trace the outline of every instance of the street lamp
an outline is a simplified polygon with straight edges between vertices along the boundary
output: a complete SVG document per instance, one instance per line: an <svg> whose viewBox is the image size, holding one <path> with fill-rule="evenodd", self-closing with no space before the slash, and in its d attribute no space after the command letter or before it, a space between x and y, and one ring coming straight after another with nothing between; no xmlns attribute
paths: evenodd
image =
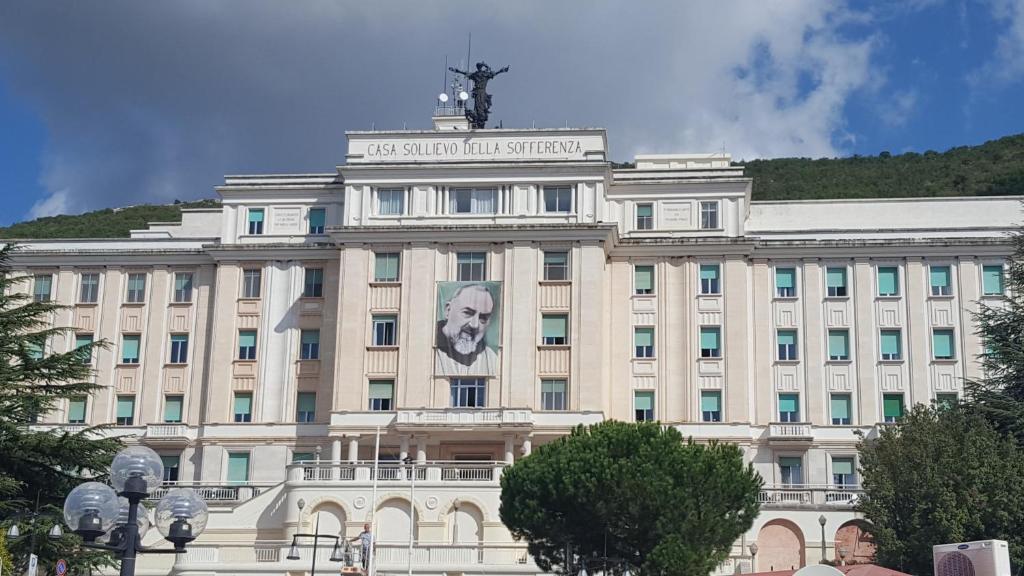
<svg viewBox="0 0 1024 576"><path fill-rule="evenodd" d="M29 535L30 539L29 554L29 563L35 555L36 535L35 527L37 519L40 517L39 507L40 503L40 498L42 490L38 490L34 511L22 515L30 517L29 523L31 527ZM22 537L19 525L13 522L8 529L7 534L8 541L14 541ZM63 536L63 531L59 524L54 524L47 533L50 540L60 540Z"/></svg>
<svg viewBox="0 0 1024 576"><path fill-rule="evenodd" d="M818 521L821 527L821 563L827 563L826 554L825 527L827 520L824 515L820 515Z"/></svg>
<svg viewBox="0 0 1024 576"><path fill-rule="evenodd" d="M286 558L289 560L300 560L297 538L313 538L312 564L310 572L310 576L315 576L316 563L318 546L319 539L335 540L331 555L329 559L330 562L341 562L346 557L350 559L349 555L342 556L342 551L340 545L340 537L335 535L319 534L319 513L317 516L313 534L299 533L293 534L293 539ZM306 503L301 499L297 503L300 513ZM346 565L351 565L349 560Z"/></svg>
<svg viewBox="0 0 1024 576"><path fill-rule="evenodd" d="M751 572L757 572L756 563L756 556L759 549L757 544L755 542L750 544L748 548L751 555Z"/></svg>

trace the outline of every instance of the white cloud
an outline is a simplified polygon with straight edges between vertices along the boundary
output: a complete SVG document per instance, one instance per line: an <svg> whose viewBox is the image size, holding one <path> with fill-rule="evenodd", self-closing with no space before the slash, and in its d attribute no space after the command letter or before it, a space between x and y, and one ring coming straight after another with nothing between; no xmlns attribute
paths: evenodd
<svg viewBox="0 0 1024 576"><path fill-rule="evenodd" d="M975 93L982 91L991 84L1002 85L1010 84L1024 79L1024 0L987 0L993 19L1005 26L996 39L996 45L991 59L980 68L968 75L968 82Z"/></svg>
<svg viewBox="0 0 1024 576"><path fill-rule="evenodd" d="M914 89L896 92L884 101L879 116L886 125L897 128L904 126L916 110L919 97L918 91Z"/></svg>
<svg viewBox="0 0 1024 576"><path fill-rule="evenodd" d="M69 192L66 188L51 193L46 197L34 203L29 212L28 217L32 219L69 213Z"/></svg>

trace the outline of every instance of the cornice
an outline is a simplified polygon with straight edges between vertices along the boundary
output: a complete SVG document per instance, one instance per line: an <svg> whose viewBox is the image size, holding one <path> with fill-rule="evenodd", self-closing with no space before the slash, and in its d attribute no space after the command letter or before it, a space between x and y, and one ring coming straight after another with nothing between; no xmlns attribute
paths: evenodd
<svg viewBox="0 0 1024 576"><path fill-rule="evenodd" d="M322 243L313 245L305 244L226 244L210 245L205 247L211 258L217 262L233 260L231 261L314 259L334 259L338 257L338 247L331 243Z"/></svg>
<svg viewBox="0 0 1024 576"><path fill-rule="evenodd" d="M522 241L597 241L609 244L615 243L617 226L613 224L586 224L568 225L520 224L513 225L374 226L370 227L338 227L328 228L327 232L331 239L339 244L355 243L434 242L448 243L473 242L500 243Z"/></svg>

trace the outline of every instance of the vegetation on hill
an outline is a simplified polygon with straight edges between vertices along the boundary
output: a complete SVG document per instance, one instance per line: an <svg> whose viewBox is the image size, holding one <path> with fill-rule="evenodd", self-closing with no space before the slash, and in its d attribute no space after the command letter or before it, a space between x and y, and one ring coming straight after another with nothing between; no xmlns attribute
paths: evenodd
<svg viewBox="0 0 1024 576"><path fill-rule="evenodd" d="M76 215L63 215L40 218L25 222L17 223L5 228L0 228L0 238L9 239L82 238L110 238L129 237L130 230L145 229L150 222L180 222L182 208L207 208L220 206L219 201L209 199L191 202L176 202L170 205L142 205L111 209L107 209Z"/></svg>

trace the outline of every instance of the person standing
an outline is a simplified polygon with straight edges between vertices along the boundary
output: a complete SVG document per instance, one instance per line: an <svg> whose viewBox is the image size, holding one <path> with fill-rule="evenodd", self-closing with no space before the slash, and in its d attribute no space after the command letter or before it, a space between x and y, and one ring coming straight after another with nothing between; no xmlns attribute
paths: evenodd
<svg viewBox="0 0 1024 576"><path fill-rule="evenodd" d="M370 550L373 538L370 525L371 524L364 524L363 531L357 536L349 540L353 542L358 540L361 545L361 559L362 567L364 571L368 569L369 564Z"/></svg>

